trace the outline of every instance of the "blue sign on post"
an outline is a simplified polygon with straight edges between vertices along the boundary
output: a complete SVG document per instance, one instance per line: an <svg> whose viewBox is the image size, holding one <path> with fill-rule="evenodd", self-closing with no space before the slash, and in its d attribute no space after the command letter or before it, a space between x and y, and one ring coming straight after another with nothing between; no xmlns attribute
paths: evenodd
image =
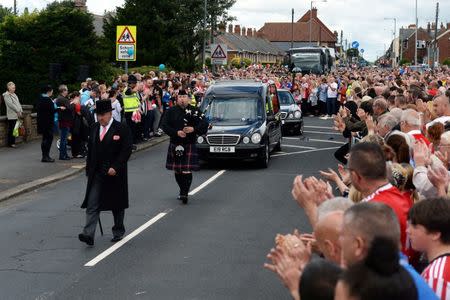
<svg viewBox="0 0 450 300"><path fill-rule="evenodd" d="M353 41L352 44L352 48L358 48L359 47L359 43L357 41Z"/></svg>
<svg viewBox="0 0 450 300"><path fill-rule="evenodd" d="M363 53L364 53L364 49L361 49L360 52Z"/></svg>

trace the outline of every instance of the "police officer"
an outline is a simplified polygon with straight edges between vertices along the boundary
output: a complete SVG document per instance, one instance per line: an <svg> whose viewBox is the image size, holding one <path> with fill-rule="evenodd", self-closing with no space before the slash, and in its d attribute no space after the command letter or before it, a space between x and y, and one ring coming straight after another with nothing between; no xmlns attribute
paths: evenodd
<svg viewBox="0 0 450 300"><path fill-rule="evenodd" d="M208 125L202 113L197 108L190 105L190 99L186 90L182 89L178 92L176 106L172 107L166 111L163 118L162 125L164 132L170 136L170 142L167 156L166 169L174 171L176 181L179 185L180 191L178 199L187 205L188 199L188 195L192 181L192 171L199 171L199 166L198 155L196 147L196 136L206 134L208 129Z"/></svg>
<svg viewBox="0 0 450 300"><path fill-rule="evenodd" d="M128 126L114 120L112 116L112 108L110 100L100 100L96 102L95 114L96 112L98 122L93 125L89 136L87 161L86 166L86 173L88 177L88 181L85 198L81 208L86 208L86 223L82 233L79 236L79 240L91 246L94 244L94 240L95 232L101 211L112 211L114 218L113 237L112 242L116 242L122 239L125 232L124 221L124 217L125 209L128 208L128 194L127 163L132 151L132 145L130 132Z"/></svg>
<svg viewBox="0 0 450 300"><path fill-rule="evenodd" d="M139 111L140 107L140 100L137 94L138 92L137 82L137 78L133 75L129 75L128 80L128 86L124 93L123 100L123 104L125 120L131 131L133 140L133 144L137 144L139 140L137 123L132 118L134 113Z"/></svg>

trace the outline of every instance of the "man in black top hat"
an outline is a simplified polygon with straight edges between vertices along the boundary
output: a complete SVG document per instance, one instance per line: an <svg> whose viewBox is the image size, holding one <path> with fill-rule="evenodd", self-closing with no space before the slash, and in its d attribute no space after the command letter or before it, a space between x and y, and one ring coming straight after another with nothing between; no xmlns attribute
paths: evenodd
<svg viewBox="0 0 450 300"><path fill-rule="evenodd" d="M199 167L198 154L195 146L197 135L205 135L208 129L208 124L205 119L203 114L195 107L190 105L190 98L185 90L180 90L177 96L177 105L167 110L163 117L162 126L164 132L170 136L170 143L167 156L166 168L175 172L175 178L179 186L180 190L178 199L187 205L188 199L188 195L192 181L192 171L198 171Z"/></svg>
<svg viewBox="0 0 450 300"><path fill-rule="evenodd" d="M95 232L99 217L101 211L112 211L114 218L113 237L112 242L116 242L122 239L125 232L124 222L124 210L129 207L128 196L127 163L132 151L132 141L131 134L128 127L116 121L112 117L112 111L111 100L100 100L96 102L96 112L98 122L93 125L89 136L86 172L88 179L86 193L82 208L86 208L86 224L81 234L79 234L79 240L92 246L94 243Z"/></svg>

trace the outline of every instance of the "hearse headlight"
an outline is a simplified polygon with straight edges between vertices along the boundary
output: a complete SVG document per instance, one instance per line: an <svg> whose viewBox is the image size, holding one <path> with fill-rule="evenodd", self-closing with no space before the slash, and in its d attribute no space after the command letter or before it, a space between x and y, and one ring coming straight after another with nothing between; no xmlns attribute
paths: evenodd
<svg viewBox="0 0 450 300"><path fill-rule="evenodd" d="M298 119L302 118L301 117L301 112L300 111L296 111L294 114L294 117Z"/></svg>
<svg viewBox="0 0 450 300"><path fill-rule="evenodd" d="M251 138L252 143L257 144L259 144L261 141L262 137L260 133L254 133Z"/></svg>
<svg viewBox="0 0 450 300"><path fill-rule="evenodd" d="M201 136L200 135L197 139L197 142L200 144L204 143L204 138Z"/></svg>
<svg viewBox="0 0 450 300"><path fill-rule="evenodd" d="M250 138L249 137L245 137L244 136L243 141L244 144L248 144L250 142Z"/></svg>

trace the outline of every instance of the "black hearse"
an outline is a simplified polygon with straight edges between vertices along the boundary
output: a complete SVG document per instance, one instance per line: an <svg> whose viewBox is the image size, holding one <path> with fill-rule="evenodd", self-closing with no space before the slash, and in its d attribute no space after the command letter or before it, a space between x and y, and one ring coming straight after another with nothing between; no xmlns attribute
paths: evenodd
<svg viewBox="0 0 450 300"><path fill-rule="evenodd" d="M216 159L253 159L258 161L261 167L267 167L269 163L270 153L275 150L280 152L282 135L281 130L280 105L275 85L251 81L227 81L214 84L206 92L200 108L205 114L211 126L206 135L198 137L197 146L201 160Z"/></svg>

